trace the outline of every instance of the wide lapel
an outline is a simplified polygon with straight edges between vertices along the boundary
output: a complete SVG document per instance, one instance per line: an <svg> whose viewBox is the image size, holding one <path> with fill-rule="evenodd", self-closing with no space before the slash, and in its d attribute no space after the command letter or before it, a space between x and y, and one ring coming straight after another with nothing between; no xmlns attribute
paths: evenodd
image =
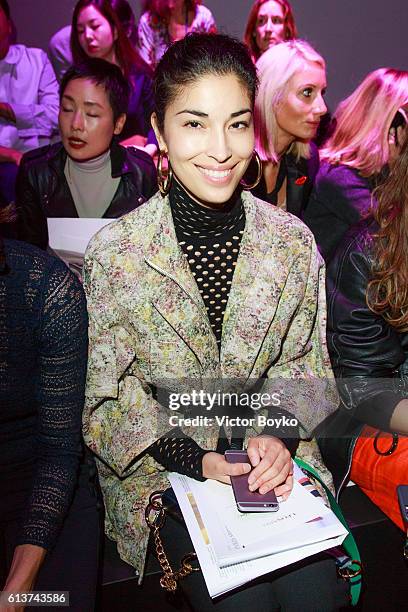
<svg viewBox="0 0 408 612"><path fill-rule="evenodd" d="M257 201L251 194L244 192L243 199L246 216L246 223L226 310L224 316L221 349L221 364L223 375L228 378L246 379L251 376L256 361L262 348L263 342L273 320L282 291L282 287L286 277L285 266L279 265L279 258L275 256L275 251L283 252L284 245L279 245L279 237L271 244L270 216L265 213L265 203Z"/></svg>
<svg viewBox="0 0 408 612"><path fill-rule="evenodd" d="M209 374L217 369L219 361L218 348L199 289L177 240L168 199L163 200L162 212L158 224L145 257L146 264L157 273L154 285L151 289L152 300L154 307L190 348L194 353L201 365L204 373Z"/></svg>

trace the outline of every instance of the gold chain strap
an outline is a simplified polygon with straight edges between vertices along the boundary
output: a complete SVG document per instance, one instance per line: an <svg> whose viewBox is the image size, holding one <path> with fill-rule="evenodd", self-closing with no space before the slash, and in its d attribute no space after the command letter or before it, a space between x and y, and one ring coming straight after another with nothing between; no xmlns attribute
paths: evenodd
<svg viewBox="0 0 408 612"><path fill-rule="evenodd" d="M157 558L164 574L160 579L160 584L162 588L169 592L174 593L178 587L178 581L195 571L200 571L200 567L193 567L192 562L197 559L196 553L190 553L184 556L182 560L180 569L176 572L173 571L164 549L163 543L160 536L160 530L164 525L166 517L166 510L162 502L162 493L157 491L150 494L149 503L145 512L145 519L147 524L152 531L153 535Z"/></svg>

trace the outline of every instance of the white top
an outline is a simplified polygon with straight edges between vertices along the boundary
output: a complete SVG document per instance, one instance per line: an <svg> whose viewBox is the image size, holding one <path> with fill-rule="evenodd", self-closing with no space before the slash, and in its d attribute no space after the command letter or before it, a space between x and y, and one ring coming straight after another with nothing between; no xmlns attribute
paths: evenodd
<svg viewBox="0 0 408 612"><path fill-rule="evenodd" d="M0 61L0 101L8 103L13 109L16 119L16 123L0 117L0 145L24 152L50 143L54 136L58 134L58 115L59 107L58 84L52 67L44 51L36 48L29 48L23 45L12 45L4 59Z"/></svg>
<svg viewBox="0 0 408 612"><path fill-rule="evenodd" d="M70 45L71 29L71 25L68 25L56 32L49 41L48 54L58 80L60 81L67 70L73 63L72 53Z"/></svg>
<svg viewBox="0 0 408 612"><path fill-rule="evenodd" d="M140 18L138 26L139 52L144 61L154 69L172 41L170 40L166 24L161 20L159 20L149 12L144 12ZM208 8L202 5L197 5L195 15L192 24L188 29L188 33L194 32L205 33L217 32L214 17Z"/></svg>

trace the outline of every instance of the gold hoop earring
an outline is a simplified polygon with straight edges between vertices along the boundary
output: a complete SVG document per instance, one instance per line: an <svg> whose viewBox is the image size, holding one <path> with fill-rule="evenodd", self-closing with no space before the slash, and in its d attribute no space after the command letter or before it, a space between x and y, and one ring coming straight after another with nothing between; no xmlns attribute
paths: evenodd
<svg viewBox="0 0 408 612"><path fill-rule="evenodd" d="M244 190L248 190L249 191L257 187L261 180L263 172L262 163L262 162L259 155L255 149L253 153L254 154L257 165L257 175L256 179L254 183L250 185L241 180L240 183Z"/></svg>
<svg viewBox="0 0 408 612"><path fill-rule="evenodd" d="M173 172L168 156L167 152L163 151L159 151L158 159L157 164L157 177L159 190L163 197L169 193L173 177ZM164 175L163 170L163 161L166 157L167 161L167 173L168 174Z"/></svg>

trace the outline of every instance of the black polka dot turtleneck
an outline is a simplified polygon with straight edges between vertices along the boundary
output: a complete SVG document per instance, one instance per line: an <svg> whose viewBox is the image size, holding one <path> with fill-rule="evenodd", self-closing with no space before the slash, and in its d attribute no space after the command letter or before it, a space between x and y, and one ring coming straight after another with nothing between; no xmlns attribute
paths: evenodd
<svg viewBox="0 0 408 612"><path fill-rule="evenodd" d="M195 201L175 179L170 192L170 202L177 238L189 265L203 299L213 331L219 347L221 343L223 318L228 299L240 247L241 238L245 228L245 212L240 195L234 194L232 199L220 209L207 208Z"/></svg>

